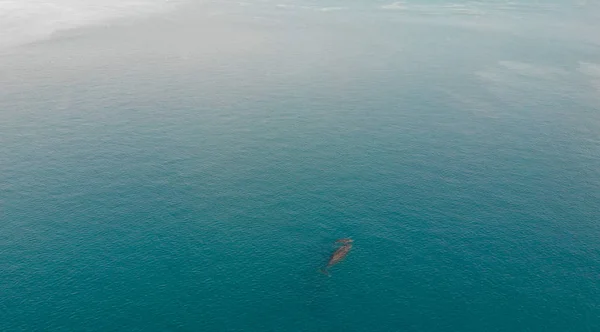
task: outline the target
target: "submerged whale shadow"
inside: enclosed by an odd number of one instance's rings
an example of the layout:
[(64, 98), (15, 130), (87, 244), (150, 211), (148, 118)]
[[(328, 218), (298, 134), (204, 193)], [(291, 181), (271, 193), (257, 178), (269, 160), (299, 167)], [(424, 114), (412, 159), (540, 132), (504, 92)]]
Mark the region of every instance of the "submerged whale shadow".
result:
[(329, 268), (338, 263), (346, 257), (352, 247), (353, 241), (351, 238), (343, 238), (335, 241), (335, 244), (340, 244), (341, 246), (337, 248), (333, 254), (332, 254), (323, 268), (319, 269), (320, 272), (328, 276), (332, 276), (331, 275), (328, 270)]

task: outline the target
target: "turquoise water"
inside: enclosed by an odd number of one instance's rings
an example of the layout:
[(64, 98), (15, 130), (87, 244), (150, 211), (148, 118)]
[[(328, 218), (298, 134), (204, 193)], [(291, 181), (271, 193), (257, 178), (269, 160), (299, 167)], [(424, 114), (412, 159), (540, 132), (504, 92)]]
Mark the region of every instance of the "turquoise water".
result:
[[(600, 225), (600, 100), (595, 80), (599, 44), (558, 35), (514, 34), (514, 25), (472, 29), (462, 18), (451, 21), (373, 11), (359, 18), (360, 12), (308, 13), (261, 7), (240, 11), (205, 17), (201, 24), (194, 19), (207, 8), (197, 6), (124, 25), (87, 29), (5, 52), (1, 59), (0, 134), (0, 331), (600, 331)], [(345, 260), (331, 269), (331, 278), (317, 272), (335, 248), (332, 243), (339, 237), (352, 237), (356, 243)]]

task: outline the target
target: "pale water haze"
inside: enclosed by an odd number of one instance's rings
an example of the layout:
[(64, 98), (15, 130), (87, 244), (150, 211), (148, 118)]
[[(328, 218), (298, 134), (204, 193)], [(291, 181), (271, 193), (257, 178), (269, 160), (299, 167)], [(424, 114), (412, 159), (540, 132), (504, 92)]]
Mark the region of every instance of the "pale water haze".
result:
[[(597, 1), (505, 1), (221, 0), (0, 0), (0, 331), (507, 331), (581, 332), (600, 331), (600, 6)], [(335, 249), (335, 239), (352, 237), (352, 251), (326, 275), (319, 272)]]

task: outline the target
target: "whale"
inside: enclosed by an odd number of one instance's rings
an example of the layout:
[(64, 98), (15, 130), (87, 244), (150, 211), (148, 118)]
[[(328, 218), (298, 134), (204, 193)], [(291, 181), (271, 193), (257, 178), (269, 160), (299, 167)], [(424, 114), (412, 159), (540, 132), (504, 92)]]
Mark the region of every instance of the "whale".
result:
[(342, 238), (344, 239), (339, 239), (334, 242), (342, 245), (331, 255), (326, 266), (319, 271), (329, 276), (330, 274), (328, 270), (330, 267), (336, 264), (342, 260), (349, 252), (352, 247), (353, 240), (349, 238)]

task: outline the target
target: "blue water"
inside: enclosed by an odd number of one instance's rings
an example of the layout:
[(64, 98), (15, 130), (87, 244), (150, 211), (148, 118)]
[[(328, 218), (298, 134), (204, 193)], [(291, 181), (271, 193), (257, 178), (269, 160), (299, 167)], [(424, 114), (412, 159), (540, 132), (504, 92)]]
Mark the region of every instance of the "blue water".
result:
[[(267, 19), (255, 21), (234, 11), (231, 16), (207, 17), (200, 29), (193, 19), (204, 7), (113, 27), (93, 28), (8, 51), (1, 57), (0, 128), (0, 331), (600, 331), (600, 99), (593, 81), (598, 44), (558, 36), (519, 34), (503, 29), (474, 29), (452, 22), (371, 12), (358, 20), (359, 13), (334, 12), (330, 15), (255, 9)], [(345, 260), (331, 269), (331, 278), (318, 273), (340, 237), (352, 237), (356, 243)]]

